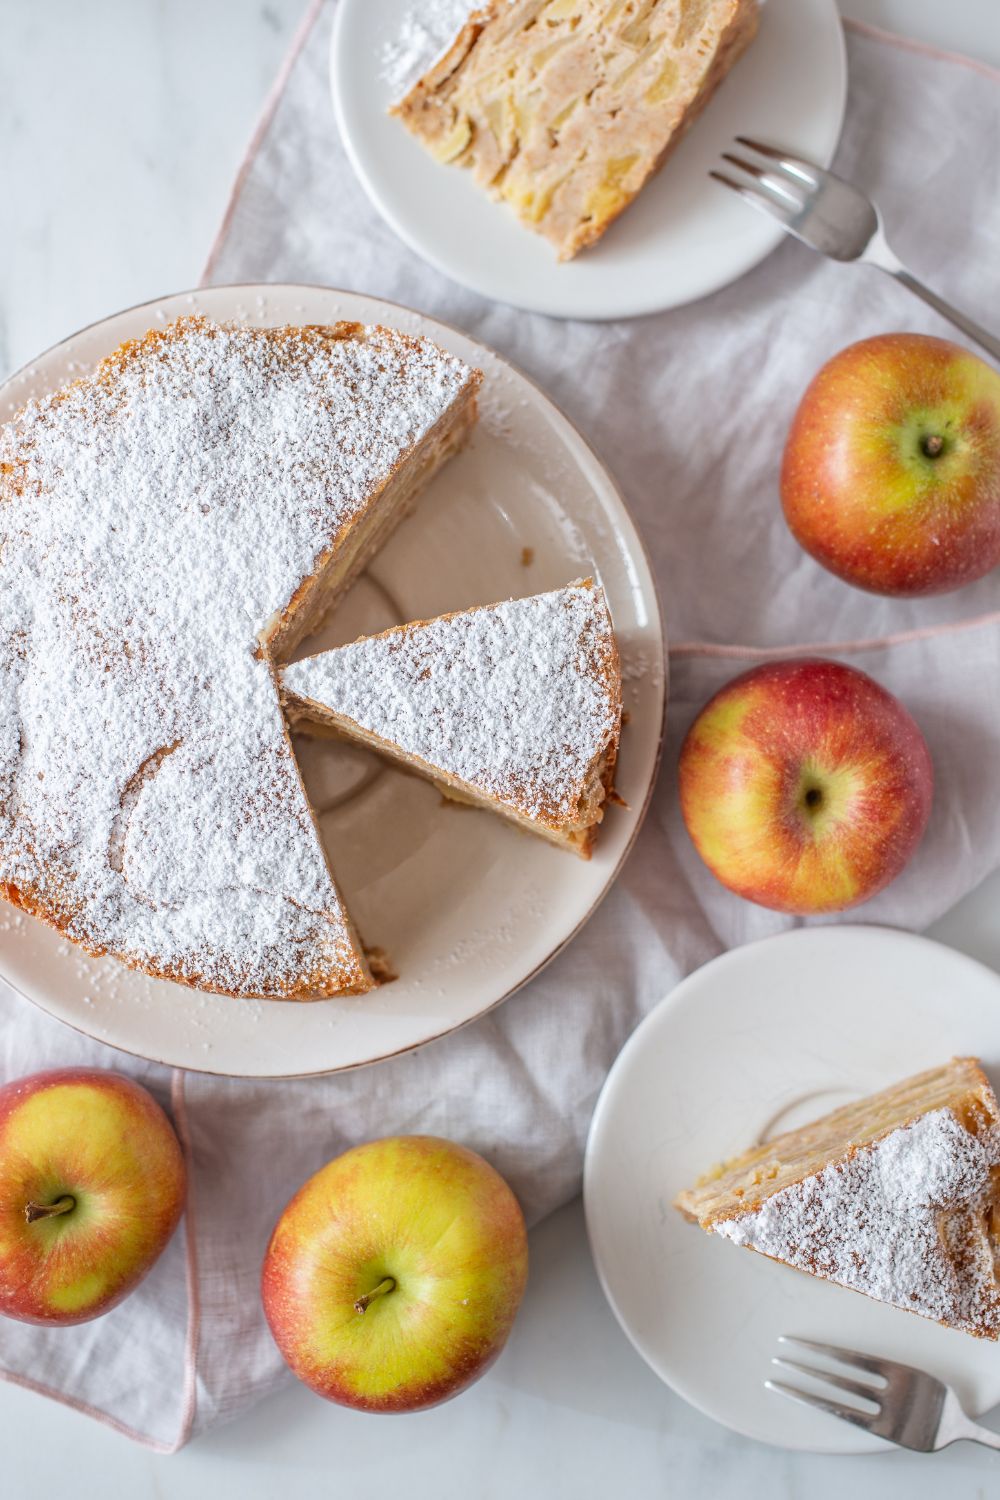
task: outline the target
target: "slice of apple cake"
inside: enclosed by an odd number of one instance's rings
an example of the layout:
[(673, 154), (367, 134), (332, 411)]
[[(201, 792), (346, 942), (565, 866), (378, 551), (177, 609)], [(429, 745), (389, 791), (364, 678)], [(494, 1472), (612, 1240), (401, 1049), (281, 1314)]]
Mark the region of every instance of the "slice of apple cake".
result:
[(393, 109), (437, 159), (469, 167), (480, 184), (512, 206), (523, 222), (550, 240), (565, 261), (598, 239), (658, 169), (757, 32), (758, 0), (494, 0), (473, 13), (453, 44)]
[(409, 770), (433, 780), (447, 797), (497, 812), (523, 827), (588, 858), (613, 780), (621, 722), (621, 682), (617, 646), (603, 590), (588, 579), (551, 592), (407, 624), (283, 667), (280, 676), (293, 723), (311, 720), (345, 738), (375, 750)]
[(992, 1339), (1000, 1338), (1000, 1113), (994, 1092), (976, 1058), (958, 1058), (760, 1145), (715, 1169), (674, 1201), (679, 1211), (705, 1229), (778, 1261), (965, 1332)]

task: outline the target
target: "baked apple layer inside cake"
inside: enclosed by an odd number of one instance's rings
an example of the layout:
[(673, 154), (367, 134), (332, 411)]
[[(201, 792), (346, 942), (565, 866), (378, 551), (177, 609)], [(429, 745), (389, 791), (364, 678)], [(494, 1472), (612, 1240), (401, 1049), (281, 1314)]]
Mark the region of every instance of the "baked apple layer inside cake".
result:
[(565, 261), (599, 238), (667, 158), (757, 32), (758, 0), (494, 0), (475, 9), (449, 50), (416, 84), (393, 110), (438, 160), (469, 168), (479, 185), (511, 206), (524, 224), (546, 237)]

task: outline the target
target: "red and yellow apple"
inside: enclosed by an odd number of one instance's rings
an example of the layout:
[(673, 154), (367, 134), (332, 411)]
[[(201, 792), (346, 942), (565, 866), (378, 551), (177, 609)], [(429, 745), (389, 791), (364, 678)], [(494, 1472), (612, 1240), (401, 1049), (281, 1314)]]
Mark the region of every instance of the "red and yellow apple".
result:
[(430, 1136), (381, 1139), (349, 1150), (312, 1177), (288, 1204), (272, 1234), (262, 1270), (264, 1312), (283, 1357), (300, 1380), (330, 1401), (374, 1412), (411, 1412), (449, 1399), (481, 1375), (499, 1354), (510, 1332), (525, 1287), (528, 1255), (524, 1218), (510, 1187), (484, 1159), (459, 1145)]
[(166, 1115), (146, 1089), (123, 1076), (104, 1070), (66, 1069), (35, 1074), (0, 1087), (0, 1313), (29, 1323), (73, 1325), (109, 1311), (133, 1290), (151, 1268), (176, 1227), (184, 1205), (186, 1174), (181, 1148)]
[(722, 884), (750, 901), (781, 911), (804, 915), (842, 910), (868, 900), (900, 874), (922, 837), (931, 809), (933, 773), (927, 745), (917, 725), (902, 704), (864, 672), (830, 660), (808, 659), (771, 663), (754, 668), (725, 685), (698, 714), (682, 747), (679, 770), (681, 808), (689, 833), (702, 859)]
[(824, 566), (851, 584), (880, 594), (916, 596), (950, 591), (984, 575), (1000, 562), (1000, 373), (958, 345), (935, 337), (898, 333), (869, 338), (846, 348), (824, 365), (808, 388), (790, 426), (781, 473), (781, 496), (787, 522), (799, 543)]

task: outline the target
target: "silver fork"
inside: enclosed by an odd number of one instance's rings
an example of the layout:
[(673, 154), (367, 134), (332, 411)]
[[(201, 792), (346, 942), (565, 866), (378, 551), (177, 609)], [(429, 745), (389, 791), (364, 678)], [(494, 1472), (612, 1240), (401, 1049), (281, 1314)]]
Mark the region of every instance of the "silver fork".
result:
[(772, 1380), (764, 1381), (767, 1389), (856, 1425), (887, 1441), (920, 1452), (937, 1451), (957, 1441), (966, 1439), (1000, 1451), (1000, 1435), (974, 1423), (966, 1414), (953, 1390), (935, 1377), (915, 1367), (881, 1357), (810, 1340), (781, 1336), (778, 1342), (818, 1353), (853, 1371), (856, 1379), (791, 1359), (776, 1356), (771, 1363), (825, 1383), (867, 1403), (867, 1410)]
[(875, 266), (893, 277), (994, 357), (1000, 361), (1000, 340), (921, 283), (900, 262), (886, 241), (879, 210), (863, 192), (835, 174), (813, 163), (763, 143), (739, 135), (737, 144), (753, 155), (748, 157), (723, 151), (722, 158), (741, 175), (738, 179), (721, 170), (712, 170), (709, 175), (744, 198), (751, 205), (778, 220), (785, 230), (816, 251), (841, 262), (860, 261)]

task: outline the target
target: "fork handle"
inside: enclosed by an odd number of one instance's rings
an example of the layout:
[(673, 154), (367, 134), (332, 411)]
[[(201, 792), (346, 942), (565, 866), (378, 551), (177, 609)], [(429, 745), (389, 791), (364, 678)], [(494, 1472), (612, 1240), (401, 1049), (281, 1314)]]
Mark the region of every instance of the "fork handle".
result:
[(995, 360), (1000, 361), (1000, 340), (939, 296), (910, 273), (898, 260), (885, 241), (883, 236), (879, 234), (874, 239), (863, 259), (889, 274), (981, 347)]
[(945, 1398), (941, 1409), (938, 1429), (932, 1445), (935, 1451), (948, 1447), (955, 1442), (970, 1441), (1000, 1452), (1000, 1433), (980, 1425), (969, 1417), (952, 1390), (946, 1388)]
[(964, 1440), (971, 1441), (991, 1449), (1000, 1451), (1000, 1434), (973, 1422), (963, 1415), (963, 1420), (952, 1428), (947, 1439), (947, 1443)]
[(989, 333), (980, 325), (933, 292), (904, 268), (900, 267), (899, 271), (891, 272), (897, 280), (949, 321), (969, 338), (990, 354), (994, 360), (1000, 361), (1000, 340)]

